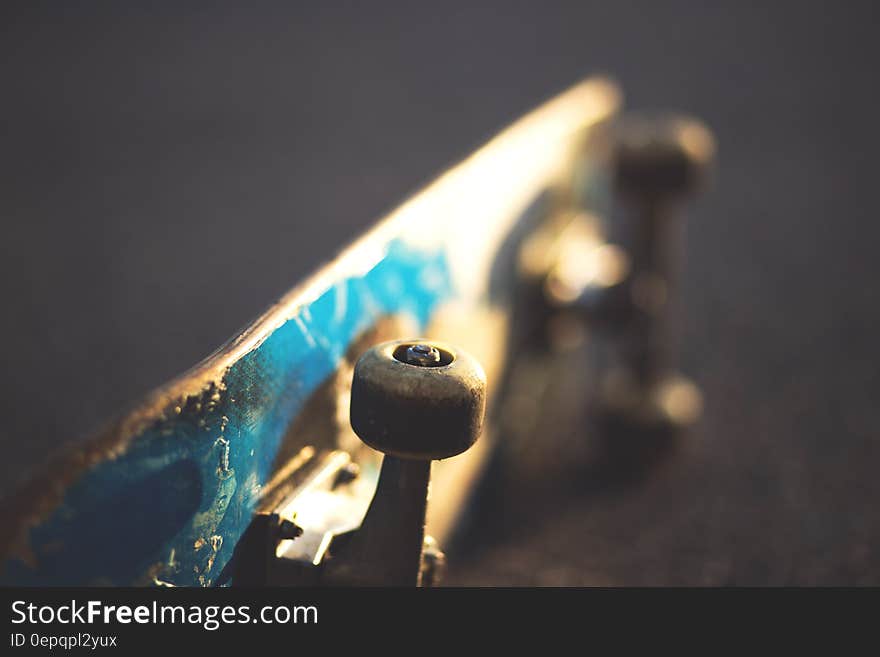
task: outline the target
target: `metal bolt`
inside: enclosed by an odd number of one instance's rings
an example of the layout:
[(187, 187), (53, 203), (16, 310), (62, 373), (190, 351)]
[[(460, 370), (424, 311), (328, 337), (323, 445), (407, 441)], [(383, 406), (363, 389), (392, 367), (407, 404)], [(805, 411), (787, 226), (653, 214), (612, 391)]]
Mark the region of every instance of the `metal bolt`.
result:
[(422, 560), (422, 568), (420, 584), (423, 587), (435, 587), (439, 585), (445, 573), (446, 565), (446, 557), (433, 537), (426, 535), (424, 540)]
[(424, 367), (432, 367), (440, 364), (441, 356), (439, 351), (436, 347), (426, 344), (416, 344), (407, 348), (405, 355), (406, 362), (409, 364)]
[(303, 529), (291, 521), (286, 519), (282, 519), (278, 526), (278, 540), (286, 540), (298, 538), (303, 533)]
[(347, 464), (342, 468), (341, 468), (337, 474), (332, 487), (335, 488), (344, 485), (353, 481), (360, 475), (360, 466), (356, 463), (352, 462)]

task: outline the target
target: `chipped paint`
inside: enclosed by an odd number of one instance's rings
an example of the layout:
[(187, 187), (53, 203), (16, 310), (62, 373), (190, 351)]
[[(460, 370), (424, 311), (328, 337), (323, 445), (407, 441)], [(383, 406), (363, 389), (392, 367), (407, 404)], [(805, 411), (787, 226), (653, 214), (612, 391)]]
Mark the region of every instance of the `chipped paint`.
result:
[[(7, 561), (3, 581), (21, 583), (89, 583), (103, 577), (116, 585), (141, 581), (141, 574), (160, 561), (152, 579), (175, 585), (211, 586), (249, 522), (285, 430), (314, 389), (334, 372), (349, 343), (383, 315), (405, 312), (418, 318), (423, 327), (434, 307), (453, 292), (450, 284), (429, 290), (419, 287), (419, 272), (427, 265), (442, 272), (446, 267), (444, 252), (418, 252), (392, 241), (383, 259), (359, 281), (341, 280), (309, 305), (309, 312), (281, 325), (271, 336), (229, 368), (219, 384), (209, 385), (202, 394), (171, 406), (173, 412), (162, 414), (116, 458), (98, 464), (68, 490), (64, 500), (47, 519), (30, 530), (29, 542), (36, 557), (34, 569), (19, 560)], [(121, 536), (129, 538), (109, 560), (105, 545)], [(357, 287), (361, 290), (340, 296), (335, 287)], [(345, 298), (345, 313), (340, 313), (334, 301)], [(160, 558), (173, 550), (176, 562)], [(377, 314), (366, 312), (367, 298)]]

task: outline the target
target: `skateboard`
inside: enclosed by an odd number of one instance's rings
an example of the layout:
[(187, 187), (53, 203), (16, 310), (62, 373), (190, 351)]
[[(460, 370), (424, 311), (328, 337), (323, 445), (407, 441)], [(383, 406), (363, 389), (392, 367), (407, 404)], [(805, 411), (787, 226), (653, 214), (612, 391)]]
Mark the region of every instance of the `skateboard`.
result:
[[(499, 446), (497, 414), (530, 353), (546, 351), (548, 317), (580, 315), (592, 329), (611, 317), (612, 331), (623, 335), (622, 360), (628, 367), (612, 372), (605, 406), (617, 420), (664, 417), (666, 424), (693, 412), (696, 392), (658, 362), (656, 308), (633, 309), (634, 288), (646, 297), (666, 271), (650, 246), (659, 241), (655, 231), (636, 239), (635, 259), (608, 243), (605, 227), (612, 190), (601, 137), (618, 112), (621, 94), (610, 80), (592, 77), (533, 110), (412, 197), (199, 364), (117, 416), (87, 442), (53, 457), (43, 471), (3, 502), (0, 536), (0, 582), (18, 585), (194, 586), (323, 583), (317, 575), (329, 561), (327, 582), (335, 584), (432, 583), (444, 558), (438, 546), (452, 538), (478, 481)], [(377, 345), (415, 336), (406, 353), (448, 343), (438, 354), (453, 354), (459, 348), (474, 356), (485, 374), (486, 419), (482, 438), (461, 455), (442, 460), (426, 471), (382, 452), (386, 435), (370, 440), (352, 428), (359, 358)], [(617, 183), (632, 183), (648, 201), (628, 206), (656, 223), (661, 210), (643, 154), (632, 163), (623, 157)], [(705, 134), (679, 128), (675, 139), (700, 155), (712, 150)], [(691, 160), (663, 164), (679, 187)], [(411, 506), (401, 503), (406, 480), (423, 476)], [(396, 535), (411, 534), (417, 549), (395, 553)], [(412, 432), (428, 433), (448, 415), (444, 411)], [(413, 562), (406, 573), (394, 573), (394, 562)], [(428, 476), (432, 501), (425, 512)], [(359, 400), (361, 417), (372, 411)]]
[[(453, 340), (480, 357), (492, 387), (505, 360), (514, 274), (514, 245), (541, 218), (548, 191), (568, 170), (574, 149), (589, 128), (610, 116), (620, 102), (614, 84), (596, 78), (581, 83), (526, 116), (407, 201), (202, 362), (118, 416), (85, 444), (55, 457), (42, 473), (4, 502), (1, 542), (3, 583), (33, 585), (144, 585), (211, 586), (230, 579), (227, 566), (262, 500), (285, 478), (304, 480), (327, 466), (328, 458), (359, 464), (358, 481), (367, 488), (375, 487), (379, 457), (357, 442), (347, 425), (346, 382), (359, 351), (381, 340), (414, 334)], [(439, 538), (449, 533), (468, 488), (443, 485), (444, 478), (474, 478), (492, 445), (488, 439), (480, 449), (437, 466), (428, 528)]]

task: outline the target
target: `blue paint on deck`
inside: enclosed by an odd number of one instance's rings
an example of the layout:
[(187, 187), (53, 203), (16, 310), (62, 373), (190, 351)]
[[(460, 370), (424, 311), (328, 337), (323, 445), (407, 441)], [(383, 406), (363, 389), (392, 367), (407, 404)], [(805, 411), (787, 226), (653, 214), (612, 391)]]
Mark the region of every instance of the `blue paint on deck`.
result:
[(16, 559), (5, 563), (1, 580), (6, 584), (59, 585), (88, 584), (146, 584), (157, 580), (181, 586), (207, 586), (214, 583), (248, 524), (284, 434), (310, 395), (332, 374), (352, 341), (384, 315), (407, 313), (423, 328), (439, 303), (454, 293), (444, 252), (427, 255), (397, 240), (390, 242), (383, 258), (363, 276), (340, 280), (231, 367), (220, 386), (186, 402), (184, 408), (157, 419), (117, 459), (99, 463), (68, 489), (62, 503), (30, 534), (30, 546), (38, 562), (34, 570)]

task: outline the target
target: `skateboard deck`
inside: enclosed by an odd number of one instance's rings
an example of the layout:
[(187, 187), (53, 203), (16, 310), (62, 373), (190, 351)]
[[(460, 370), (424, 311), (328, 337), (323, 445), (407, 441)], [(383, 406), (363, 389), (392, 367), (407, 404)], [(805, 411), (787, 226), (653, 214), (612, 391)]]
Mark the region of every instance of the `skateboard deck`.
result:
[[(285, 296), (213, 354), (118, 417), (94, 437), (59, 455), (37, 476), (3, 502), (0, 547), (3, 583), (31, 585), (147, 585), (210, 586), (230, 582), (228, 564), (260, 501), (284, 477), (307, 471), (322, 455), (340, 450), (357, 454), (368, 481), (375, 478), (378, 456), (360, 443), (347, 426), (347, 391), (353, 361), (366, 346), (384, 339), (419, 335), (457, 342), (484, 363), (491, 390), (508, 354), (509, 309), (515, 284), (516, 245), (545, 214), (549, 188), (569, 172), (572, 156), (585, 132), (617, 110), (617, 89), (608, 81), (593, 78), (579, 84), (530, 113), (397, 208), (339, 256)], [(443, 463), (437, 468), (428, 527), (436, 537), (448, 534), (466, 497), (466, 487), (442, 485), (443, 480), (478, 472), (492, 440), (482, 440), (480, 449)]]

